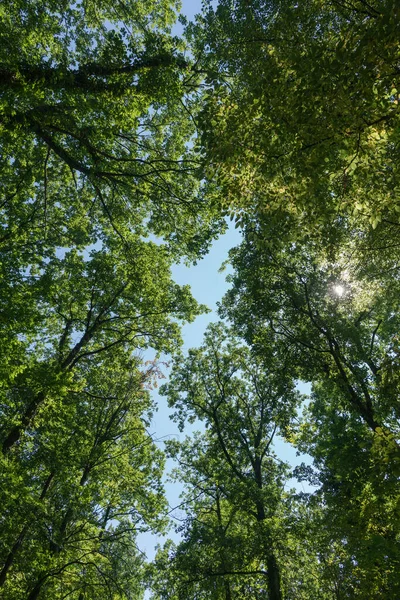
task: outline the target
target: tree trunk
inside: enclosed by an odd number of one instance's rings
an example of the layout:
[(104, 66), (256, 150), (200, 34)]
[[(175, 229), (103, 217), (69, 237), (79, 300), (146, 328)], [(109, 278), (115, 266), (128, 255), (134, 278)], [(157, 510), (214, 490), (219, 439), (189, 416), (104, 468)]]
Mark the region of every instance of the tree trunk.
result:
[[(269, 600), (282, 600), (281, 584), (280, 575), (280, 570), (271, 547), (272, 545), (269, 536), (262, 536), (266, 539), (266, 543), (265, 554), (267, 557), (267, 573)], [(256, 503), (257, 511), (257, 521), (261, 524), (265, 521), (266, 517), (265, 509), (263, 503), (260, 501)]]
[(46, 577), (40, 579), (32, 590), (27, 597), (27, 600), (37, 600), (37, 598), (38, 598), (44, 583), (45, 583)]
[(280, 577), (280, 571), (274, 554), (270, 554), (267, 561), (268, 581), (269, 596), (269, 600), (282, 600), (281, 586)]
[(12, 547), (8, 555), (4, 564), (3, 568), (0, 573), (0, 587), (2, 587), (6, 580), (8, 572), (14, 561), (16, 555), (23, 542), (27, 532), (29, 528), (29, 524), (26, 524), (21, 531), (16, 541)]
[[(6, 454), (19, 440), (22, 434), (30, 425), (40, 405), (44, 402), (46, 397), (45, 393), (41, 390), (28, 405), (23, 414), (19, 425), (14, 426), (8, 434), (3, 442), (2, 447), (3, 454)], [(61, 372), (66, 371), (73, 366), (80, 351), (92, 338), (99, 327), (99, 321), (97, 317), (92, 326), (87, 329), (80, 340), (70, 351), (67, 356), (58, 367)]]
[(44, 392), (39, 392), (26, 408), (21, 420), (21, 424), (13, 427), (3, 442), (2, 447), (3, 454), (7, 453), (11, 448), (20, 438), (22, 432), (29, 425), (37, 410), (39, 406), (43, 401), (45, 397)]
[[(4, 564), (3, 568), (0, 573), (0, 587), (2, 587), (6, 580), (8, 572), (13, 563), (16, 556), (25, 538), (30, 526), (31, 522), (29, 520), (24, 526), (16, 541), (12, 547), (8, 555)], [(55, 472), (51, 472), (45, 482), (41, 493), (39, 499), (41, 501), (43, 500), (46, 494), (55, 475)]]

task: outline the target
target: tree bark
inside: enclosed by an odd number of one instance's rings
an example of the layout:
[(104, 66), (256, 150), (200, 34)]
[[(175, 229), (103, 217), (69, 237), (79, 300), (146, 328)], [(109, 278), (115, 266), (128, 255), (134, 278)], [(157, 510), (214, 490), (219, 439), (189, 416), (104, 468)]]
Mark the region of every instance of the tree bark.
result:
[[(269, 600), (282, 600), (280, 570), (274, 554), (271, 547), (271, 541), (268, 539), (269, 535), (265, 541), (266, 547), (264, 551), (267, 558), (267, 578), (268, 584)], [(265, 521), (266, 517), (265, 509), (263, 503), (260, 501), (256, 503), (257, 515), (257, 521), (261, 524)]]
[(23, 528), (16, 541), (12, 547), (7, 557), (2, 570), (0, 573), (0, 587), (2, 587), (6, 580), (9, 570), (12, 565), (17, 554), (24, 540), (29, 528), (29, 522)]
[[(0, 573), (0, 587), (2, 587), (6, 580), (9, 570), (12, 565), (17, 554), (28, 532), (31, 523), (27, 522), (24, 526), (16, 541), (12, 547), (7, 557), (2, 570)], [(46, 480), (39, 498), (40, 501), (42, 501), (46, 495), (48, 490), (55, 475), (55, 472), (51, 472)]]
[(4, 440), (2, 446), (2, 450), (3, 454), (7, 453), (11, 448), (19, 439), (23, 430), (28, 426), (35, 414), (39, 406), (43, 401), (45, 397), (44, 392), (39, 392), (35, 397), (28, 405), (22, 417), (20, 425), (14, 426)]
[(276, 560), (275, 556), (272, 552), (267, 560), (268, 582), (269, 596), (269, 600), (282, 600), (281, 586), (280, 575), (280, 570)]
[(37, 598), (38, 598), (44, 583), (46, 579), (46, 577), (40, 579), (32, 590), (27, 597), (27, 600), (37, 600)]
[[(19, 440), (23, 431), (29, 426), (37, 410), (46, 397), (45, 393), (42, 391), (37, 393), (33, 400), (29, 403), (22, 416), (20, 424), (13, 427), (4, 440), (2, 446), (2, 451), (5, 455)], [(79, 353), (90, 341), (100, 326), (100, 317), (104, 310), (95, 318), (92, 326), (88, 326), (82, 337), (69, 352), (64, 360), (58, 365), (58, 369), (62, 372), (72, 368), (77, 360)]]

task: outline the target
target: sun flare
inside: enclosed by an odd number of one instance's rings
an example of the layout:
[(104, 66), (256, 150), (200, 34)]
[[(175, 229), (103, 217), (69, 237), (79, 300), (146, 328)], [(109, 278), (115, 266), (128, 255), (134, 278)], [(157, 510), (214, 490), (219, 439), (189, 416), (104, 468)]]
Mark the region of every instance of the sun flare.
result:
[(338, 284), (333, 287), (334, 294), (335, 293), (338, 297), (342, 297), (345, 291), (345, 289), (343, 285)]

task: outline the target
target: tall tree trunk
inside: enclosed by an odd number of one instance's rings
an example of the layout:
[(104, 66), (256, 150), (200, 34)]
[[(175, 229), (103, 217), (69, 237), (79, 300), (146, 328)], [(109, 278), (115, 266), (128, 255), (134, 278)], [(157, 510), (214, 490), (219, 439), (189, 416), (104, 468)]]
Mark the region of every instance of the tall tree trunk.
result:
[[(30, 402), (23, 413), (20, 424), (13, 427), (8, 434), (3, 442), (2, 447), (3, 454), (6, 454), (19, 440), (22, 434), (30, 425), (40, 405), (45, 401), (46, 397), (44, 392), (40, 390)], [(87, 328), (81, 338), (69, 352), (64, 360), (57, 366), (60, 372), (66, 371), (71, 368), (75, 364), (78, 354), (86, 344), (90, 341), (100, 325), (98, 316), (90, 327)]]
[(20, 425), (14, 426), (8, 434), (3, 442), (2, 446), (2, 450), (3, 454), (7, 453), (11, 448), (19, 439), (22, 433), (30, 423), (34, 416), (39, 406), (43, 401), (45, 397), (44, 392), (39, 392), (34, 398), (28, 405), (23, 414)]
[[(62, 548), (62, 543), (65, 538), (66, 530), (74, 515), (73, 505), (71, 503), (66, 510), (59, 529), (59, 534), (55, 543), (50, 543), (50, 551), (53, 556), (60, 552)], [(49, 576), (49, 573), (43, 575), (43, 570), (42, 572), (28, 596), (26, 600), (36, 600), (39, 596), (41, 590), (46, 581)], [(91, 467), (89, 463), (84, 469), (80, 481), (80, 486), (84, 485), (90, 473)], [(105, 525), (107, 522), (110, 510), (108, 506), (105, 516)], [(98, 538), (101, 539), (103, 527)]]
[(37, 598), (38, 598), (44, 583), (45, 583), (46, 577), (42, 577), (37, 583), (27, 597), (27, 600), (37, 600)]
[(275, 556), (272, 552), (267, 560), (268, 582), (269, 596), (269, 600), (282, 600), (280, 573), (279, 567), (276, 560)]
[[(267, 558), (267, 578), (268, 584), (269, 600), (282, 600), (280, 570), (274, 553), (272, 549), (272, 543), (269, 536), (263, 536), (265, 539), (265, 549), (264, 551)], [(266, 517), (265, 509), (263, 503), (260, 501), (256, 503), (257, 513), (257, 521), (261, 524), (265, 521)]]
[[(224, 529), (222, 519), (219, 495), (217, 493), (216, 503), (218, 523), (218, 526), (222, 535), (224, 535)], [(232, 600), (231, 589), (229, 579), (224, 575), (223, 580), (225, 595), (225, 600)], [(225, 573), (226, 569), (225, 551), (223, 548), (222, 552), (220, 551), (222, 569)]]
[(3, 568), (0, 573), (0, 587), (2, 587), (6, 580), (8, 572), (13, 563), (16, 556), (24, 540), (29, 528), (28, 522), (23, 528), (20, 533), (16, 541), (12, 547), (8, 555), (4, 564)]
[(232, 600), (231, 590), (230, 588), (229, 579), (228, 581), (225, 577), (224, 580), (225, 596), (225, 600)]
[[(12, 547), (8, 555), (4, 564), (3, 568), (0, 573), (0, 587), (2, 587), (6, 580), (9, 570), (12, 565), (17, 554), (27, 534), (31, 524), (30, 520), (24, 526), (16, 541)], [(55, 472), (51, 472), (47, 478), (44, 484), (42, 491), (38, 500), (42, 501), (46, 495), (48, 490), (55, 475)]]

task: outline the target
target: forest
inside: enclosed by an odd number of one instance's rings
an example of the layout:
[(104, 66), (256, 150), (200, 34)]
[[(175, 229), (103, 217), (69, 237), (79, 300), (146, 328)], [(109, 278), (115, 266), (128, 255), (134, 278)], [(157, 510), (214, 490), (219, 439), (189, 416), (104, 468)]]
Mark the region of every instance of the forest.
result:
[[(396, 600), (400, 599), (400, 5), (397, 0), (204, 0), (195, 20), (179, 16), (179, 0), (3, 0), (0, 4), (0, 594), (1, 600)], [(241, 242), (229, 252), (228, 288), (200, 346), (182, 351), (182, 326), (207, 311), (188, 286), (174, 282), (174, 264), (194, 265), (207, 255), (214, 242), (233, 226), (241, 233)], [(181, 434), (159, 444), (151, 424), (160, 401), (167, 405)], [(169, 478), (182, 488), (179, 521), (172, 521), (165, 489), (166, 463), (175, 465)], [(155, 558), (146, 556), (139, 543), (143, 532), (160, 537)], [(293, 466), (279, 454), (278, 439), (309, 460)], [(161, 401), (152, 393), (160, 385)]]

